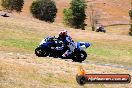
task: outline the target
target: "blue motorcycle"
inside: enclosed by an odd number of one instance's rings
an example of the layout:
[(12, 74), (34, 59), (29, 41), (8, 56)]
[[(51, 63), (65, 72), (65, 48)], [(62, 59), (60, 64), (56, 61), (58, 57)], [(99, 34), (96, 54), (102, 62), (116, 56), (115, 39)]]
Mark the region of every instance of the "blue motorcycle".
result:
[(76, 47), (73, 53), (68, 56), (69, 57), (63, 58), (62, 55), (65, 51), (66, 53), (66, 51), (68, 48), (69, 47), (65, 46), (63, 42), (57, 38), (53, 36), (49, 36), (45, 38), (44, 38), (39, 45), (35, 50), (35, 52), (36, 56), (41, 57), (46, 57), (48, 56), (57, 58), (70, 59), (71, 59), (75, 62), (81, 62), (85, 60), (87, 56), (87, 53), (83, 50), (89, 47), (90, 45), (89, 43), (85, 42), (76, 42)]

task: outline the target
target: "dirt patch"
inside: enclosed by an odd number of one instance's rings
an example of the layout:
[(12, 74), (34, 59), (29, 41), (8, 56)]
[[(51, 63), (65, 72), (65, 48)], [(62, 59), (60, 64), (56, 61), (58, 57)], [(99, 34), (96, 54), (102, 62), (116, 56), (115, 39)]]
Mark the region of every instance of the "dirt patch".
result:
[[(88, 64), (84, 63), (83, 64), (74, 62), (71, 62), (71, 60), (65, 61), (65, 60), (50, 58), (39, 58), (32, 54), (28, 54), (16, 53), (11, 52), (9, 53), (1, 51), (0, 54), (0, 68), (2, 68), (2, 72), (6, 73), (7, 74), (2, 74), (0, 77), (4, 79), (3, 80), (0, 84), (4, 88), (8, 88), (10, 87), (8, 86), (26, 88), (24, 87), (32, 88), (33, 86), (37, 88), (41, 88), (45, 87), (46, 88), (51, 87), (56, 88), (64, 86), (62, 87), (65, 88), (72, 88), (79, 87), (81, 88), (85, 86), (85, 87), (89, 88), (93, 87), (100, 88), (102, 85), (103, 87), (104, 88), (108, 87), (121, 88), (125, 88), (123, 87), (131, 88), (132, 83), (128, 84), (113, 84), (115, 85), (110, 84), (106, 84), (98, 85), (100, 84), (88, 85), (80, 86), (76, 83), (75, 76), (77, 72), (78, 67), (82, 65), (86, 72), (90, 74), (105, 74), (109, 73), (113, 74), (121, 74), (119, 73), (126, 74), (132, 74), (132, 71), (125, 70), (120, 68), (114, 68), (107, 66), (101, 66), (92, 64)], [(22, 81), (17, 81), (20, 80)], [(70, 83), (69, 81), (70, 79)], [(32, 85), (33, 84), (35, 85)]]
[[(89, 23), (89, 13), (90, 9), (89, 6), (92, 5), (93, 5), (96, 10), (98, 11), (100, 16), (101, 16), (100, 19), (100, 23), (105, 24), (103, 25), (116, 24), (127, 24), (129, 23), (129, 19), (128, 12), (131, 7), (130, 4), (131, 0), (86, 0), (87, 2), (88, 7), (87, 7), (86, 11), (87, 11), (86, 13), (88, 17), (86, 18), (88, 18), (86, 22), (88, 25)], [(64, 8), (68, 8), (70, 1), (71, 0), (55, 0), (58, 10), (56, 21), (57, 22), (62, 22), (63, 20), (63, 10)], [(32, 2), (32, 0), (25, 0), (25, 4), (23, 10), (23, 12), (21, 13), (28, 15), (26, 14), (30, 14), (30, 10), (29, 8)]]

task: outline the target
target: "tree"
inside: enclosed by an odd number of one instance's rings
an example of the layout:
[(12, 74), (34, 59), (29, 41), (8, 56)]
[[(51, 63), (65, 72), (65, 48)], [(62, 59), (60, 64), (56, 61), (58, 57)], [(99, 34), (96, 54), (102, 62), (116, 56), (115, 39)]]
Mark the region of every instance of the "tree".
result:
[(2, 4), (1, 2), (2, 7), (11, 12), (14, 10), (17, 12), (21, 12), (24, 4), (24, 0), (2, 0)]
[(92, 31), (95, 31), (96, 28), (99, 23), (99, 20), (100, 16), (98, 12), (93, 8), (93, 5), (90, 5), (90, 10), (89, 14), (90, 18), (90, 22), (92, 29)]
[(64, 21), (66, 24), (67, 25), (71, 26), (69, 27), (78, 28), (76, 29), (80, 28), (84, 30), (85, 26), (86, 26), (85, 21), (86, 17), (85, 10), (87, 6), (85, 0), (72, 0), (70, 4), (71, 5), (70, 8), (66, 9), (65, 8), (63, 12), (64, 16)]
[[(130, 9), (129, 14), (131, 20), (130, 27), (130, 32), (129, 33), (132, 37), (132, 7), (131, 10)], [(132, 6), (132, 2), (131, 5)]]
[(32, 6), (31, 4), (30, 10), (33, 16), (34, 17), (38, 19), (43, 20), (47, 22), (54, 22), (55, 16), (56, 18), (57, 9), (54, 1), (50, 0), (35, 0), (37, 1), (33, 1)]

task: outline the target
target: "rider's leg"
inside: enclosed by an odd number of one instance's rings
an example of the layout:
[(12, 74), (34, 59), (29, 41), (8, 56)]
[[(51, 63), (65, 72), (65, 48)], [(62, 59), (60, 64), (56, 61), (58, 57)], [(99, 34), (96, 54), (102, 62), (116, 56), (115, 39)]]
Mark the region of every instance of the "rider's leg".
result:
[(73, 52), (74, 52), (75, 46), (76, 45), (68, 45), (69, 49), (61, 56), (66, 57), (69, 55)]

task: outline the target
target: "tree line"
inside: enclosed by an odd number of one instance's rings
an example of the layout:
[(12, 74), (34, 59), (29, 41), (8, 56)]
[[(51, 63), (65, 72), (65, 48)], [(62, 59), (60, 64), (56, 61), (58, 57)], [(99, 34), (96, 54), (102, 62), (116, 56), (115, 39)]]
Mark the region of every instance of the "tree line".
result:
[[(68, 8), (63, 10), (64, 20), (64, 24), (66, 24), (68, 26), (79, 29), (80, 28), (84, 30), (85, 29), (84, 27), (86, 26), (85, 21), (86, 17), (85, 10), (87, 6), (85, 0), (72, 0), (70, 4), (70, 7)], [(33, 17), (38, 18), (36, 19), (42, 20), (48, 22), (54, 22), (56, 17), (57, 9), (55, 2), (52, 0), (36, 0), (34, 1), (33, 1), (30, 7), (30, 12), (32, 13)], [(4, 8), (8, 11), (13, 12), (11, 11), (21, 12), (24, 4), (24, 0), (2, 0), (2, 3), (1, 4), (3, 8)]]
[[(85, 23), (86, 15), (86, 11), (85, 11), (87, 7), (87, 3), (85, 0), (71, 0), (70, 5), (70, 7), (69, 8), (65, 8), (63, 11), (63, 18), (64, 24), (65, 24), (70, 27), (78, 29), (81, 28), (83, 30), (85, 30), (85, 26), (88, 24)], [(51, 22), (51, 23), (55, 21), (56, 16), (57, 12), (57, 8), (55, 2), (52, 0), (37, 0), (33, 1), (30, 7), (30, 12), (32, 13), (33, 17), (38, 18), (36, 19), (42, 20), (47, 22)], [(8, 11), (13, 12), (11, 11), (21, 12), (24, 4), (24, 0), (2, 0), (1, 6)], [(129, 34), (132, 35), (132, 8), (131, 8), (129, 12), (130, 20), (131, 18), (130, 30)], [(94, 24), (93, 22), (92, 30), (94, 31)], [(131, 5), (132, 6), (132, 2)], [(94, 20), (93, 21), (94, 23)], [(95, 21), (96, 23), (96, 20)]]

